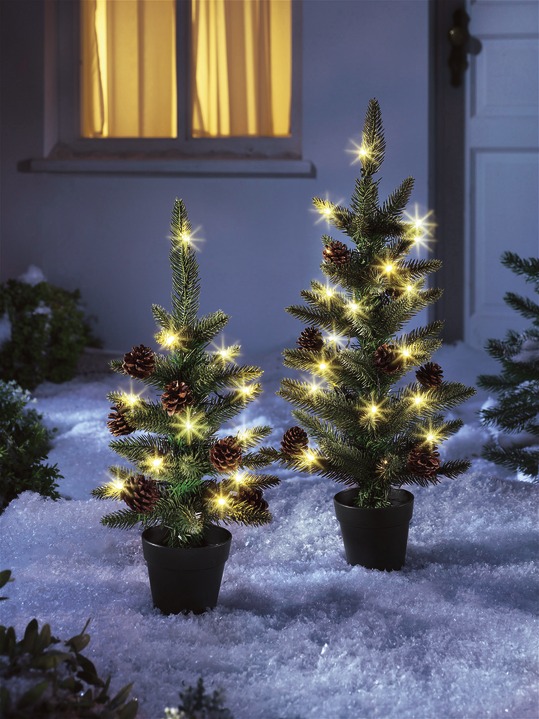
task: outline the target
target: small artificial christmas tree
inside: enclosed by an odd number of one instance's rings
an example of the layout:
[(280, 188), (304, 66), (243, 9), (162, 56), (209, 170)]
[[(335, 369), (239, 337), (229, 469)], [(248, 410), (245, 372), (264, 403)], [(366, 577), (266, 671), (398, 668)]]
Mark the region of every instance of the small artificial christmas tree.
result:
[(262, 391), (257, 381), (263, 371), (255, 366), (239, 365), (234, 362), (240, 351), (239, 345), (212, 349), (207, 348), (228, 322), (228, 317), (220, 310), (198, 318), (200, 285), (191, 225), (183, 201), (175, 200), (171, 223), (172, 313), (157, 305), (153, 305), (153, 315), (160, 328), (156, 338), (166, 353), (157, 353), (142, 344), (133, 348), (122, 359), (111, 363), (116, 372), (144, 382), (158, 397), (117, 391), (109, 394), (112, 406), (107, 425), (115, 438), (109, 445), (120, 455), (131, 462), (134, 468), (115, 466), (110, 468), (111, 480), (93, 491), (94, 497), (119, 499), (127, 506), (102, 518), (103, 525), (128, 528), (140, 523), (143, 527), (160, 526), (166, 528), (166, 545), (172, 547), (194, 547), (203, 544), (205, 530), (210, 524), (234, 522), (260, 526), (272, 520), (262, 490), (278, 483), (277, 477), (259, 472), (267, 463), (261, 452), (252, 449), (272, 431), (269, 426), (241, 427), (220, 438), (216, 434), (223, 424), (234, 417)]
[[(442, 290), (426, 287), (426, 276), (441, 267), (437, 259), (411, 259), (407, 256), (425, 232), (424, 218), (401, 218), (414, 184), (409, 177), (379, 206), (378, 183), (374, 178), (384, 158), (385, 144), (380, 109), (376, 100), (371, 100), (366, 114), (362, 144), (355, 149), (362, 166), (349, 209), (316, 197), (313, 202), (320, 215), (351, 240), (352, 246), (324, 234), (321, 269), (328, 281), (312, 281), (311, 288), (300, 293), (307, 304), (290, 306), (287, 311), (307, 325), (297, 340), (298, 348), (284, 350), (285, 366), (311, 375), (311, 380), (283, 378), (279, 394), (298, 408), (292, 412), (300, 425), (286, 431), (279, 451), (273, 454), (286, 466), (322, 475), (357, 489), (356, 506), (366, 508), (389, 507), (391, 489), (406, 484), (426, 485), (438, 483), (441, 476), (454, 477), (469, 468), (467, 460), (440, 461), (437, 445), (461, 428), (461, 420), (445, 420), (443, 413), (473, 395), (474, 390), (456, 382), (443, 381), (442, 368), (429, 358), (440, 345), (441, 321), (402, 333), (403, 326), (419, 311), (436, 301)], [(415, 380), (405, 385), (400, 380), (416, 366)], [(308, 447), (309, 436), (315, 445)]]
[[(481, 410), (482, 424), (495, 429), (492, 439), (483, 447), (483, 457), (539, 481), (539, 305), (531, 299), (508, 291), (503, 298), (506, 304), (532, 322), (532, 327), (521, 333), (513, 330), (508, 331), (504, 340), (490, 339), (486, 346), (487, 353), (501, 363), (501, 375), (483, 375), (478, 376), (478, 385), (496, 395), (496, 403)], [(513, 252), (504, 252), (501, 263), (533, 285), (535, 293), (539, 293), (539, 258), (523, 259)]]

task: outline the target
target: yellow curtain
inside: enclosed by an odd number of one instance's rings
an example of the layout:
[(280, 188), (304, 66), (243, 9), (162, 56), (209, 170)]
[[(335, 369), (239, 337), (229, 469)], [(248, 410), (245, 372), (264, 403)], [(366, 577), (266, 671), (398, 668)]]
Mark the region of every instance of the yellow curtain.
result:
[(192, 133), (194, 137), (238, 136), (288, 136), (290, 132), (291, 84), (292, 71), (291, 0), (192, 0), (191, 45)]
[(83, 137), (97, 138), (114, 137), (177, 137), (177, 123), (175, 0), (81, 0), (81, 131)]

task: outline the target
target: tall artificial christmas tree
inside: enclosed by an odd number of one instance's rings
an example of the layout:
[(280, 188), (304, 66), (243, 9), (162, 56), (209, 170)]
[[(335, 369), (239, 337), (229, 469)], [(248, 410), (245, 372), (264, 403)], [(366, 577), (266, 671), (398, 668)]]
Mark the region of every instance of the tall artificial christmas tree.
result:
[[(509, 330), (504, 340), (490, 339), (486, 346), (487, 353), (501, 364), (501, 375), (483, 375), (478, 376), (478, 385), (494, 394), (497, 400), (491, 405), (483, 408), (481, 412), (482, 423), (494, 430), (492, 438), (483, 448), (483, 457), (539, 481), (539, 305), (531, 299), (512, 292), (507, 292), (504, 297), (506, 304), (533, 324), (523, 332)], [(518, 275), (522, 276), (533, 286), (535, 293), (539, 293), (539, 258), (523, 259), (513, 252), (505, 252), (502, 256), (502, 264)]]
[[(380, 509), (392, 506), (394, 489), (408, 484), (429, 485), (438, 483), (441, 477), (455, 477), (469, 468), (468, 460), (441, 461), (437, 446), (461, 427), (460, 419), (445, 420), (444, 413), (473, 395), (474, 390), (457, 382), (444, 382), (442, 367), (430, 358), (440, 346), (441, 321), (403, 332), (404, 325), (418, 312), (440, 298), (441, 289), (427, 287), (426, 277), (441, 266), (437, 259), (410, 258), (410, 253), (430, 231), (426, 218), (403, 216), (414, 183), (408, 178), (380, 205), (376, 175), (384, 159), (385, 145), (379, 102), (371, 99), (366, 115), (361, 145), (355, 145), (357, 160), (361, 162), (361, 175), (356, 182), (350, 209), (317, 197), (313, 204), (322, 217), (349, 240), (349, 244), (324, 234), (321, 269), (327, 281), (312, 280), (310, 289), (301, 291), (305, 304), (288, 307), (287, 311), (306, 325), (297, 339), (297, 348), (284, 350), (284, 365), (310, 377), (283, 378), (279, 394), (297, 408), (292, 412), (299, 424), (285, 431), (280, 450), (274, 454), (285, 466), (325, 476), (353, 489), (353, 507)], [(404, 377), (413, 371), (415, 376), (405, 384)]]
[(198, 318), (200, 285), (192, 228), (183, 202), (177, 199), (172, 212), (170, 260), (172, 271), (172, 312), (154, 304), (153, 314), (159, 328), (156, 338), (163, 351), (156, 352), (144, 345), (135, 346), (120, 360), (111, 363), (114, 371), (146, 384), (148, 394), (118, 391), (109, 394), (112, 405), (107, 426), (114, 437), (109, 446), (131, 463), (131, 467), (119, 465), (110, 467), (110, 480), (92, 492), (98, 498), (112, 498), (123, 502), (124, 507), (103, 517), (102, 523), (111, 527), (127, 528), (140, 524), (144, 527), (160, 526), (164, 528), (164, 543), (170, 547), (197, 547), (203, 544), (207, 528), (213, 524), (236, 522), (249, 525), (263, 525), (272, 519), (262, 490), (279, 482), (275, 476), (259, 472), (268, 463), (259, 451), (252, 449), (272, 431), (269, 426), (237, 427), (218, 438), (218, 432), (262, 391), (257, 381), (263, 371), (255, 366), (237, 364), (234, 360), (240, 352), (240, 346), (219, 347), (211, 344), (227, 323), (228, 317), (220, 310)]

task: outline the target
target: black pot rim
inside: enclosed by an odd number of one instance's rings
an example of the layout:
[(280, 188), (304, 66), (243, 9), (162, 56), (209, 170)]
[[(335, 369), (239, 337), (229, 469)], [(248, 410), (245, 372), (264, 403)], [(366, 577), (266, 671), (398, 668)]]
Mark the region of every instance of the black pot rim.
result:
[(410, 521), (413, 513), (414, 495), (407, 490), (399, 489), (392, 489), (391, 495), (396, 501), (391, 506), (382, 508), (361, 508), (352, 503), (357, 493), (357, 487), (338, 492), (334, 497), (334, 506), (338, 521), (346, 524), (376, 527), (384, 526), (388, 528)]
[(392, 488), (390, 492), (390, 498), (395, 500), (390, 507), (384, 508), (361, 508), (352, 503), (353, 497), (357, 494), (358, 488), (354, 487), (338, 492), (334, 497), (334, 501), (345, 507), (348, 507), (365, 511), (379, 512), (391, 509), (408, 504), (414, 500), (414, 496), (410, 491), (400, 488)]
[(230, 543), (232, 538), (231, 532), (227, 529), (218, 525), (210, 524), (207, 529), (209, 534), (216, 539), (219, 537), (218, 541), (211, 541), (204, 545), (193, 547), (169, 547), (158, 542), (155, 537), (151, 538), (151, 534), (161, 533), (165, 530), (161, 525), (148, 527), (143, 531), (141, 536), (144, 543), (153, 547), (172, 552), (195, 552), (203, 553), (208, 550), (213, 550), (217, 547)]

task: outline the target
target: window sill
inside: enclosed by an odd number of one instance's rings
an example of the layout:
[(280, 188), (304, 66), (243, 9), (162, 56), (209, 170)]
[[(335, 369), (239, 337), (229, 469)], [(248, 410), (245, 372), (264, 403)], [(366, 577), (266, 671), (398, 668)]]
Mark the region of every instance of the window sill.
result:
[(63, 159), (57, 158), (37, 158), (20, 162), (18, 168), (20, 172), (41, 173), (70, 174), (160, 176), (211, 177), (263, 177), (316, 178), (316, 168), (309, 160), (287, 159), (249, 158), (182, 158), (138, 157), (134, 158), (72, 157)]

